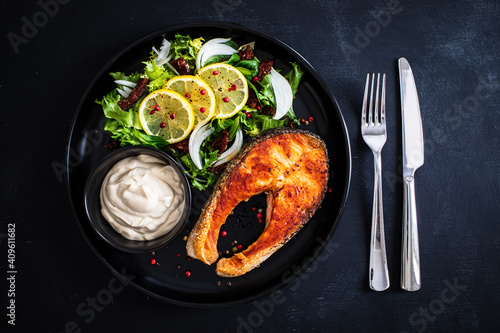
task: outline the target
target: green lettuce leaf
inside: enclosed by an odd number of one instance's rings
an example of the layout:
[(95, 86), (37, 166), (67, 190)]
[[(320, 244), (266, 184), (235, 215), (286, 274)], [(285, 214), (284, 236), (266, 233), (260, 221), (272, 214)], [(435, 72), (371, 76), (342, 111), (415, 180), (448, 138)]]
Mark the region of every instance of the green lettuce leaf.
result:
[(217, 176), (213, 172), (209, 171), (210, 165), (217, 160), (218, 160), (217, 151), (213, 151), (206, 141), (205, 141), (200, 150), (200, 155), (203, 165), (204, 165), (201, 171), (194, 164), (189, 154), (178, 156), (183, 165), (186, 169), (185, 171), (188, 178), (190, 178), (192, 186), (198, 190), (203, 191), (211, 185), (216, 182)]
[(159, 149), (164, 148), (168, 146), (168, 142), (162, 138), (157, 136), (148, 135), (141, 130), (135, 129), (137, 128), (124, 127), (117, 122), (119, 121), (107, 119), (104, 129), (109, 132), (112, 138), (119, 141), (121, 146), (132, 145), (143, 145), (153, 147)]
[(243, 127), (243, 129), (248, 135), (252, 137), (261, 134), (263, 131), (279, 127), (283, 127), (289, 124), (290, 120), (285, 118), (279, 120), (273, 119), (271, 115), (267, 115), (256, 112), (247, 112), (251, 115), (248, 117), (243, 113), (239, 114), (239, 120)]
[(96, 103), (102, 106), (103, 111), (106, 118), (116, 120), (121, 126), (126, 127), (133, 127), (134, 123), (134, 113), (125, 111), (122, 110), (118, 104), (121, 98), (121, 96), (117, 92), (115, 88), (114, 90), (105, 96), (103, 98), (101, 101), (96, 101)]
[(298, 88), (298, 86), (302, 78), (304, 73), (300, 66), (293, 62), (289, 63), (292, 65), (293, 69), (288, 73), (284, 76), (289, 82), (290, 85), (294, 96), (294, 98)]
[(127, 111), (124, 111), (119, 107), (118, 102), (121, 98), (114, 89), (113, 91), (108, 94), (100, 101), (96, 101), (97, 104), (101, 105), (104, 114), (107, 119), (105, 125), (104, 129), (109, 132), (112, 138), (120, 141), (121, 146), (129, 145), (144, 145), (158, 148), (162, 148), (168, 145), (167, 141), (160, 137), (148, 135), (143, 131), (139, 121), (138, 108), (140, 103), (140, 99), (135, 105), (135, 106)]
[(259, 101), (260, 104), (264, 106), (269, 106), (275, 108), (276, 104), (275, 97), (269, 74), (264, 77), (260, 83), (261, 89), (258, 89), (257, 97)]

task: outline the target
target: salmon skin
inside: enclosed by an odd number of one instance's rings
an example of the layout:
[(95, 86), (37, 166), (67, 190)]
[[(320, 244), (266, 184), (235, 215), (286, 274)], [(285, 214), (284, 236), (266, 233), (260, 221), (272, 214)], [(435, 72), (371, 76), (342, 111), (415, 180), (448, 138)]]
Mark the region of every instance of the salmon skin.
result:
[(250, 141), (228, 165), (215, 186), (213, 193), (207, 201), (196, 224), (191, 232), (187, 241), (187, 255), (210, 265), (218, 260), (217, 243), (220, 229), (227, 217), (239, 203), (263, 192), (267, 194), (266, 224), (264, 230), (258, 239), (244, 250), (235, 254), (230, 258), (223, 258), (218, 261), (215, 272), (221, 277), (233, 277), (242, 275), (259, 265), (290, 240), (312, 217), (320, 205), (326, 193), (328, 180), (328, 155), (325, 143), (320, 137), (310, 132), (297, 129), (280, 128), (267, 131)]

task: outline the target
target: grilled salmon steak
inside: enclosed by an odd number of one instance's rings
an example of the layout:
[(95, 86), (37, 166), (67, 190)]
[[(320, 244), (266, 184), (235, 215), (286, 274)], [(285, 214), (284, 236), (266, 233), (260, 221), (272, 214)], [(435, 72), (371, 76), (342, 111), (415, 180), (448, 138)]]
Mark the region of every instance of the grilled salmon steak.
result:
[(216, 272), (219, 276), (232, 277), (243, 275), (263, 262), (294, 236), (308, 221), (313, 215), (322, 201), (326, 192), (328, 179), (328, 158), (326, 146), (322, 139), (312, 133), (303, 130), (282, 128), (265, 132), (247, 144), (225, 169), (203, 209), (199, 219), (191, 232), (187, 241), (187, 252), (190, 257), (198, 259), (207, 264), (215, 263), (218, 258), (217, 244), (219, 232), (227, 217), (239, 203), (263, 192), (267, 194), (266, 224), (264, 230), (258, 239), (246, 249), (230, 258), (222, 258), (217, 262)]

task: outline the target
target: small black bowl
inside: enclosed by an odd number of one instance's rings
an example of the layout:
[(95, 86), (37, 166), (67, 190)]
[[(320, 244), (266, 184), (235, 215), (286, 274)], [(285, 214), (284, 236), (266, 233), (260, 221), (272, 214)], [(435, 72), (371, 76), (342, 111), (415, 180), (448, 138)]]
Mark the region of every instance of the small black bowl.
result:
[[(133, 253), (145, 253), (154, 251), (166, 245), (180, 233), (187, 223), (190, 214), (191, 204), (191, 192), (188, 180), (183, 170), (173, 158), (167, 154), (159, 150), (153, 148), (142, 146), (128, 146), (120, 149), (113, 152), (100, 161), (90, 174), (87, 180), (84, 192), (84, 203), (87, 216), (90, 223), (95, 232), (106, 242), (116, 248), (123, 251)], [(125, 158), (141, 154), (147, 154), (158, 158), (164, 161), (174, 169), (180, 177), (184, 191), (185, 206), (177, 224), (173, 229), (164, 235), (152, 240), (146, 241), (140, 241), (128, 240), (113, 229), (103, 216), (101, 212), (100, 193), (102, 182), (109, 171), (116, 163)]]

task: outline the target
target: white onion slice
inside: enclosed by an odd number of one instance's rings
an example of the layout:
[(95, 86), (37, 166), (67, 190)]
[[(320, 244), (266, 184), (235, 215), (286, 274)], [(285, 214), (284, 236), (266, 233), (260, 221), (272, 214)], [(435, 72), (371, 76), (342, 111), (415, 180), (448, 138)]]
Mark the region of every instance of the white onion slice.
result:
[(164, 63), (169, 61), (171, 57), (171, 55), (169, 55), (171, 46), (171, 44), (168, 40), (164, 39), (163, 38), (162, 44), (159, 51), (157, 51), (153, 46), (153, 50), (157, 53), (157, 57), (156, 62), (159, 65), (163, 65)]
[(130, 93), (132, 90), (130, 87), (124, 86), (123, 89), (124, 92), (128, 94), (130, 94)]
[(166, 63), (167, 67), (171, 70), (177, 75), (180, 75), (177, 71), (171, 64), (172, 63), (168, 62), (169, 59), (170, 61), (171, 56), (169, 56), (169, 57)]
[(235, 137), (235, 139), (231, 147), (222, 154), (221, 155), (219, 160), (212, 165), (214, 166), (218, 166), (228, 162), (234, 158), (240, 150), (242, 146), (243, 142), (243, 134), (241, 128), (242, 127), (239, 127)]
[(192, 132), (189, 141), (189, 153), (192, 160), (196, 167), (197, 167), (200, 171), (203, 167), (200, 156), (200, 148), (203, 142), (207, 137), (213, 133), (215, 129), (213, 128), (208, 123), (202, 126), (198, 125)]
[(129, 93), (127, 93), (121, 89), (119, 88), (117, 88), (117, 91), (122, 97), (127, 98), (129, 95)]
[(128, 87), (133, 88), (136, 86), (136, 83), (132, 82), (133, 81), (123, 80), (115, 80), (114, 82), (117, 84)]
[(196, 66), (197, 72), (203, 67), (205, 63), (211, 56), (216, 55), (231, 55), (234, 53), (239, 52), (228, 45), (222, 43), (228, 42), (231, 38), (216, 38), (205, 42), (199, 51), (196, 58)]
[(288, 81), (279, 73), (272, 67), (270, 74), (271, 82), (275, 96), (276, 104), (276, 112), (273, 119), (280, 119), (289, 111), (292, 106), (293, 100), (293, 93), (290, 85)]

